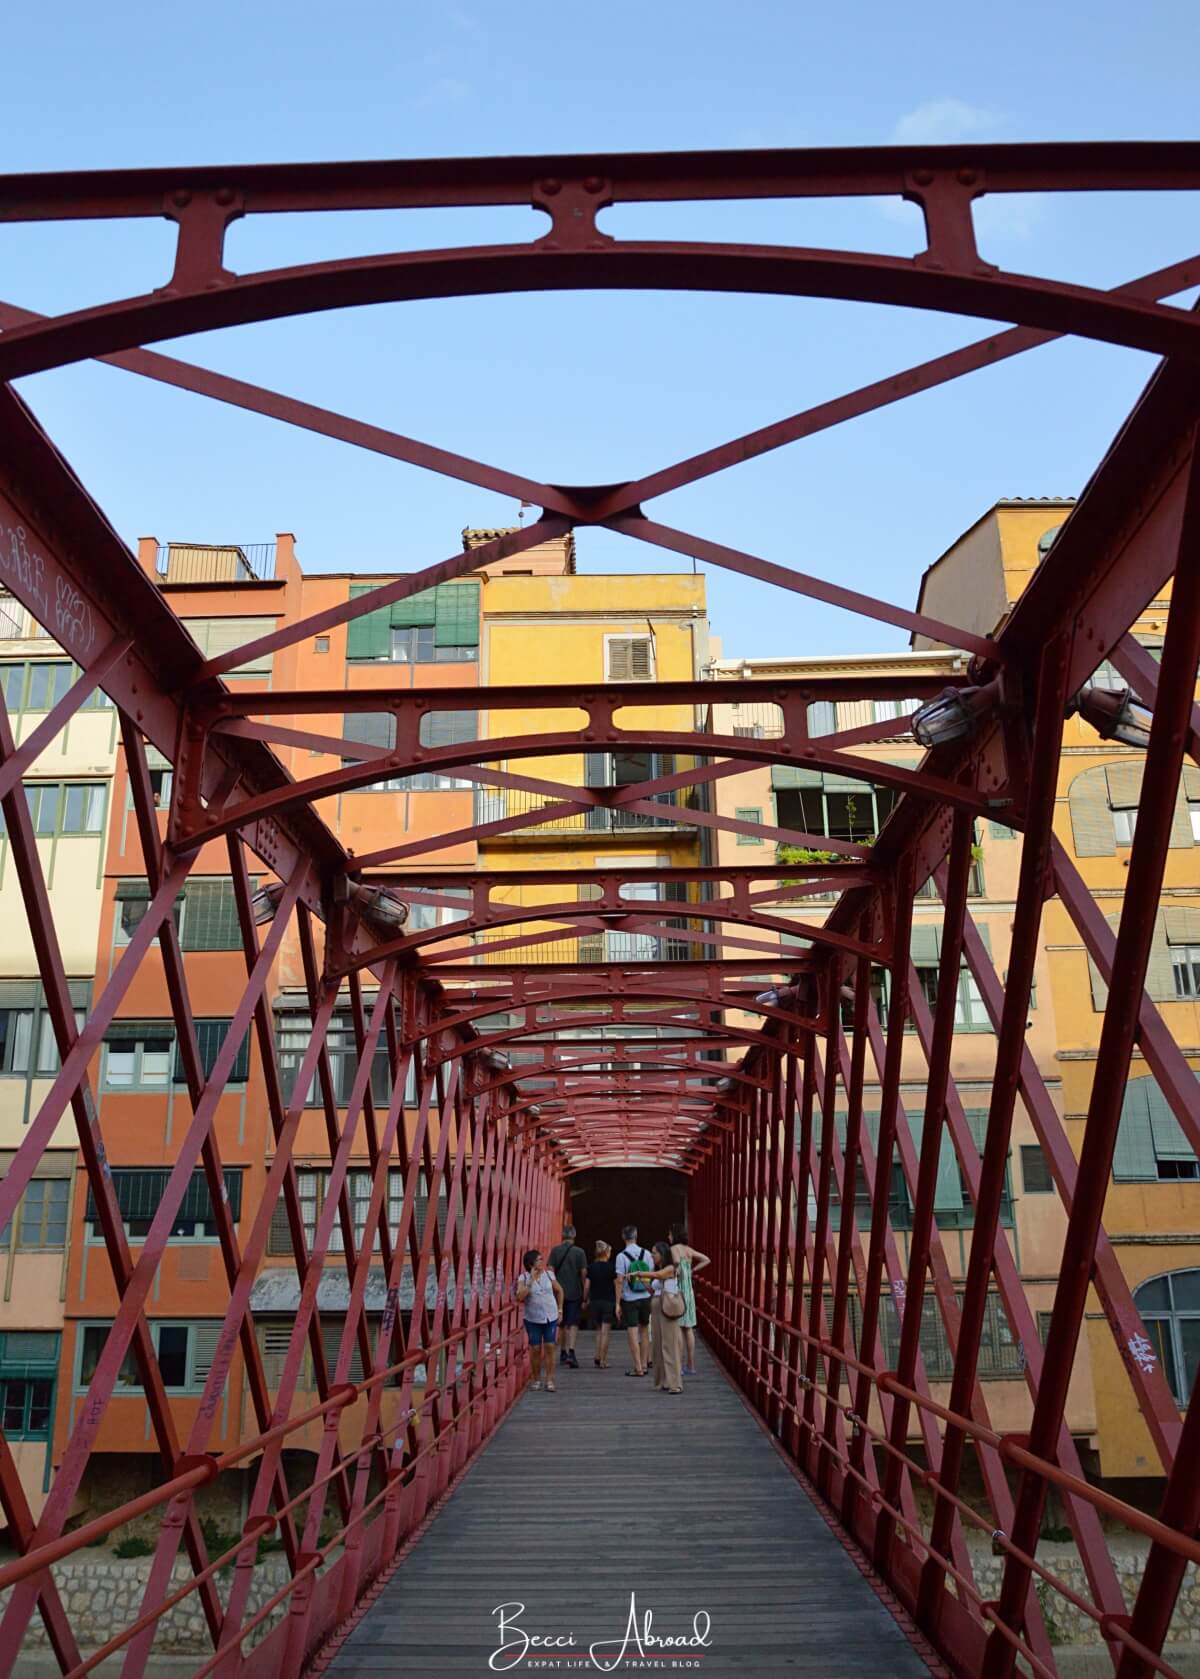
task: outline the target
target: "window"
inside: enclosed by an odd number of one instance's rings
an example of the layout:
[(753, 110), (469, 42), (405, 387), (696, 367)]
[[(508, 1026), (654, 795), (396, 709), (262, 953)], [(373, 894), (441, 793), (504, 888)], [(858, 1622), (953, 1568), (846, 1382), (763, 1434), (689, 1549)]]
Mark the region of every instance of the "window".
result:
[(1178, 998), (1195, 998), (1200, 996), (1200, 945), (1169, 944), (1175, 983), (1175, 993)]
[(328, 653), (330, 649), (330, 637), (327, 635), (319, 635), (314, 638), (314, 651), (317, 653)]
[[(1168, 901), (1156, 912), (1145, 981), (1145, 991), (1153, 1002), (1200, 1001), (1200, 969), (1196, 966), (1200, 955), (1200, 907)], [(1102, 1012), (1106, 1006), (1108, 990), (1098, 968), (1089, 955), (1088, 962), (1094, 1011)], [(1119, 914), (1106, 917), (1109, 927), (1116, 931), (1119, 925)]]
[(19, 1250), (52, 1250), (65, 1248), (71, 1185), (70, 1178), (34, 1178), (30, 1181), (20, 1201), (16, 1222), (16, 1245)]
[[(166, 1089), (170, 1085), (186, 1085), (186, 1076), (173, 1021), (163, 1020), (138, 1021), (114, 1020), (105, 1035), (103, 1083), (107, 1089), (133, 1091)], [(232, 1021), (225, 1019), (198, 1019), (194, 1020), (201, 1064), (206, 1079), (210, 1076)], [(226, 1082), (226, 1088), (246, 1084), (249, 1073), (250, 1037), (247, 1027)]]
[[(291, 1103), (294, 1082), (312, 1035), (312, 1024), (306, 1009), (290, 1009), (280, 1012), (277, 1021), (277, 1042), (279, 1069), (286, 1102)], [(335, 1098), (338, 1106), (345, 1107), (349, 1101), (358, 1059), (351, 1014), (347, 1011), (338, 1010), (331, 1021), (326, 1040), (331, 1066)], [(382, 1033), (371, 1072), (371, 1092), (376, 1103), (387, 1104), (391, 1093), (391, 1074), (385, 1037)], [(306, 1107), (322, 1107), (319, 1075), (315, 1075), (304, 1102)], [(415, 1100), (415, 1071), (410, 1058), (406, 1101)], [(368, 1019), (373, 1000), (365, 998)]]
[[(762, 824), (762, 807), (735, 808), (735, 818), (739, 821), (757, 824)], [(739, 833), (735, 836), (737, 845), (761, 845), (763, 841), (762, 837), (757, 835)]]
[[(6, 1006), (0, 1001), (0, 1075), (28, 1077), (32, 1075), (51, 1076), (59, 1070), (60, 1062), (51, 1018), (46, 1008), (34, 1005), (31, 999), (30, 1006)], [(81, 1030), (86, 1016), (83, 1010), (77, 1009), (74, 1014), (76, 1030)], [(40, 987), (17, 984), (13, 986), (13, 991), (40, 992)], [(73, 993), (79, 988), (73, 985)]]
[(1200, 1269), (1189, 1269), (1166, 1274), (1145, 1283), (1134, 1292), (1134, 1301), (1161, 1362), (1173, 1395), (1180, 1409), (1186, 1409), (1200, 1366)]
[[(195, 618), (184, 617), (181, 621), (207, 659), (212, 659), (270, 634), (279, 627), (275, 617), (241, 617)], [(246, 662), (225, 673), (226, 678), (270, 676), (274, 656), (269, 652), (251, 656)]]
[[(1009, 1379), (1022, 1376), (1024, 1369), (1023, 1351), (1013, 1336), (998, 1292), (992, 1291), (987, 1294), (978, 1357), (978, 1374), (981, 1379)], [(923, 1298), (920, 1337), (920, 1350), (928, 1379), (938, 1381), (948, 1381), (953, 1375), (953, 1357), (937, 1299), (927, 1292)], [(898, 1357), (900, 1341), (900, 1318), (891, 1297), (887, 1295), (885, 1308), (880, 1315), (880, 1330), (886, 1360), (893, 1366)], [(961, 1291), (957, 1297), (960, 1308), (963, 1297)], [(856, 1312), (854, 1327), (857, 1332), (858, 1316)]]
[[(908, 1192), (902, 1164), (896, 1159), (891, 1168), (888, 1214), (893, 1230), (907, 1230), (912, 1228), (912, 1205)], [(873, 1215), (872, 1201), (867, 1187), (864, 1164), (860, 1159), (856, 1162), (855, 1185), (855, 1221), (860, 1230), (870, 1229)], [(831, 1181), (830, 1218), (832, 1230), (840, 1229), (840, 1199), (835, 1182)]]
[(1126, 807), (1113, 807), (1112, 814), (1116, 846), (1132, 846), (1136, 826), (1137, 810), (1136, 805)]
[[(256, 1329), (268, 1388), (277, 1389), (281, 1382), (294, 1327), (293, 1318), (261, 1318), (256, 1320)], [(330, 1376), (335, 1369), (345, 1327), (345, 1318), (322, 1312), (321, 1335), (325, 1363)], [(316, 1386), (310, 1345), (306, 1339), (297, 1377), (297, 1387), (302, 1391), (311, 1391)], [(357, 1382), (365, 1378), (359, 1336), (355, 1334), (346, 1379)], [(364, 1314), (364, 1320), (372, 1348), (376, 1347), (381, 1325), (380, 1317)], [(396, 1313), (393, 1335), (406, 1335), (411, 1316), (410, 1312)], [(388, 1385), (401, 1386), (405, 1377), (398, 1373), (389, 1379)], [(388, 1357), (388, 1363), (395, 1363), (402, 1354), (397, 1350)]]
[(1023, 1189), (1026, 1194), (1052, 1193), (1055, 1188), (1049, 1164), (1039, 1143), (1021, 1145), (1020, 1151)]
[[(187, 1322), (152, 1321), (149, 1326), (164, 1387), (169, 1391), (201, 1391), (210, 1371), (221, 1329), (220, 1320)], [(76, 1383), (77, 1391), (85, 1391), (94, 1376), (111, 1323), (81, 1325)], [(124, 1358), (113, 1390), (114, 1394), (141, 1391), (141, 1382), (134, 1355), (131, 1349)]]
[(40, 837), (67, 836), (100, 834), (103, 830), (108, 785), (103, 781), (71, 783), (55, 782), (26, 782), (25, 793), (34, 832)]
[(1157, 1083), (1151, 1075), (1128, 1080), (1122, 1105), (1112, 1169), (1114, 1182), (1150, 1182), (1200, 1179), (1200, 1163)]
[[(349, 623), (347, 631), (347, 660), (352, 661), (392, 662), (465, 662), (478, 658), (481, 587), (475, 578), (435, 586), (366, 613)], [(350, 586), (351, 600), (372, 592), (383, 579), (373, 583)]]
[[(129, 1240), (145, 1240), (162, 1199), (171, 1173), (169, 1168), (114, 1168), (111, 1175), (115, 1197)], [(171, 1240), (215, 1240), (218, 1232), (205, 1173), (198, 1168), (193, 1174), (169, 1235)], [(235, 1223), (242, 1214), (242, 1168), (227, 1168), (224, 1172), (224, 1184), (231, 1217)], [(86, 1209), (86, 1233), (89, 1240), (102, 1239), (93, 1192), (89, 1188)]]
[[(965, 965), (959, 971), (954, 1021), (954, 1030), (964, 1032), (989, 1032), (993, 1029), (974, 978)], [(931, 1010), (936, 1006), (939, 981), (939, 968), (935, 966), (917, 966), (917, 972), (923, 993)]]
[[(1067, 791), (1075, 853), (1080, 857), (1110, 855), (1132, 843), (1144, 776), (1144, 755), (1131, 753), (1126, 757), (1084, 771), (1074, 777)], [(1196, 844), (1200, 811), (1200, 767), (1186, 764), (1177, 788), (1168, 844), (1171, 849), (1189, 848)]]
[[(12, 662), (0, 667), (0, 688), (9, 711), (48, 712), (63, 698), (80, 675), (80, 669), (69, 660)], [(81, 709), (111, 709), (112, 700), (98, 687), (85, 700)]]
[(0, 1407), (5, 1435), (10, 1439), (48, 1439), (53, 1406), (54, 1382), (52, 1378), (25, 1379), (21, 1378), (1, 1378), (0, 1383)]
[(403, 663), (474, 662), (478, 655), (478, 647), (452, 644), (437, 644), (435, 625), (390, 628), (390, 662)]
[(904, 719), (908, 719), (921, 702), (913, 699), (876, 699), (871, 702), (874, 722)]
[[(328, 1171), (299, 1167), (296, 1173), (298, 1194), (307, 1242), (312, 1245), (331, 1175)], [(356, 1247), (362, 1243), (371, 1195), (372, 1174), (369, 1170), (353, 1169), (346, 1173), (346, 1187), (350, 1205)], [(285, 1203), (282, 1193), (272, 1215), (267, 1252), (273, 1255), (292, 1255), (293, 1250)], [(393, 1168), (388, 1173), (386, 1216), (393, 1238), (397, 1232), (403, 1211), (404, 1173)], [(335, 1215), (329, 1245), (329, 1252), (344, 1252), (344, 1240), (340, 1215)], [(427, 1198), (419, 1192), (414, 1213), (418, 1236), (422, 1234)], [(443, 1204), (439, 1211), (438, 1228), (442, 1234), (445, 1228), (445, 1187), (443, 1183)], [(377, 1251), (379, 1243), (377, 1230), (373, 1246)]]
[(107, 1089), (137, 1091), (152, 1089), (164, 1090), (169, 1086), (175, 1032), (171, 1023), (158, 1021), (130, 1022), (113, 1022), (105, 1038), (102, 1082)]
[[(364, 744), (380, 746), (390, 750), (395, 746), (396, 735), (395, 720), (391, 714), (382, 712), (345, 713), (343, 720), (343, 738)], [(391, 776), (368, 784), (355, 790), (359, 792), (383, 792), (469, 790), (473, 784), (446, 774), (434, 771), (420, 771), (412, 774)], [(477, 713), (466, 712), (455, 714), (438, 714), (428, 720), (442, 736), (454, 732), (441, 721), (449, 715), (461, 718), (462, 740), (475, 740), (477, 733)], [(458, 741), (442, 738), (426, 740), (423, 726), (422, 735), (423, 744), (454, 744)], [(362, 761), (353, 759), (342, 759), (344, 765)]]
[(653, 681), (655, 676), (655, 651), (653, 637), (649, 635), (635, 636), (605, 635), (604, 640), (605, 662), (605, 680), (610, 681)]
[(848, 777), (785, 766), (772, 766), (772, 777), (778, 825), (797, 831), (865, 843), (873, 841), (894, 806), (897, 796), (893, 791)]
[[(177, 897), (173, 912), (182, 950), (186, 952), (242, 950), (242, 941), (232, 880), (229, 876), (191, 878)], [(150, 901), (149, 882), (137, 879), (122, 879), (117, 882), (116, 893), (117, 902), (116, 941), (121, 944), (129, 942), (145, 914)]]
[(808, 734), (813, 737), (827, 735), (836, 732), (837, 727), (836, 704), (830, 701), (819, 701), (809, 704), (807, 711)]

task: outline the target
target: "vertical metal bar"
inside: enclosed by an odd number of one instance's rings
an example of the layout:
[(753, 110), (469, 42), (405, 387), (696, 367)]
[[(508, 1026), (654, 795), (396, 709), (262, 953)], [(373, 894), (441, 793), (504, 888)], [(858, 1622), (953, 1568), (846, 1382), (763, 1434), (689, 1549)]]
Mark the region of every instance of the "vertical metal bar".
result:
[[(949, 1404), (951, 1410), (968, 1413), (974, 1389), (1007, 1164), (1043, 904), (1049, 881), (1050, 842), (1066, 700), (1067, 648), (1061, 637), (1050, 637), (1042, 652), (1036, 693), (1027, 816), (1003, 1014), (999, 1030), (988, 1125)], [(952, 1503), (938, 1491), (931, 1529), (931, 1553), (923, 1566), (917, 1608), (917, 1623), (935, 1635), (944, 1595), (944, 1556), (959, 1518)], [(962, 1429), (950, 1423), (946, 1430), (939, 1481), (947, 1493), (957, 1493), (965, 1445)]]

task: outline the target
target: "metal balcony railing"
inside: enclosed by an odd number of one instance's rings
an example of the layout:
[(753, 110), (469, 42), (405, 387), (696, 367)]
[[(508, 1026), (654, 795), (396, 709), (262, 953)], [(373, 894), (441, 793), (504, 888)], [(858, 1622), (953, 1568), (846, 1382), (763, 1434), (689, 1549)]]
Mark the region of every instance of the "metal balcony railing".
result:
[[(516, 834), (549, 831), (560, 833), (587, 835), (667, 828), (680, 825), (672, 810), (695, 808), (694, 789), (681, 789), (653, 796), (653, 803), (663, 805), (663, 816), (659, 818), (619, 807), (594, 807), (582, 812), (553, 817), (517, 830)], [(488, 823), (510, 817), (531, 814), (555, 802), (542, 795), (511, 789), (480, 789), (476, 791), (474, 819), (477, 824)]]
[(237, 543), (209, 544), (167, 543), (158, 545), (156, 560), (157, 576), (162, 583), (248, 583), (274, 580), (276, 560), (276, 542), (241, 544)]

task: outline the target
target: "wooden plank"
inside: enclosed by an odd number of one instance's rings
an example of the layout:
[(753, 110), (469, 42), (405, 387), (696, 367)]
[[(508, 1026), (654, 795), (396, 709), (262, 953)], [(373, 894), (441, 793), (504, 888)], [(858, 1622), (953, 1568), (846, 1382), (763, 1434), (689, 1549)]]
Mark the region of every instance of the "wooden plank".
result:
[[(699, 1374), (679, 1397), (656, 1393), (650, 1380), (626, 1379), (623, 1337), (604, 1372), (593, 1367), (591, 1335), (580, 1334), (580, 1370), (559, 1369), (556, 1394), (527, 1392), (327, 1670), (335, 1679), (377, 1679), (377, 1675), (487, 1675), (493, 1672), (595, 1674), (588, 1646), (604, 1639), (604, 1666), (617, 1673), (765, 1676), (786, 1673), (813, 1679), (858, 1679), (867, 1672), (899, 1679), (927, 1679), (929, 1670), (702, 1347)], [(712, 1617), (708, 1643), (697, 1649), (646, 1648), (643, 1662), (631, 1638), (624, 1659), (610, 1668), (629, 1623), (632, 1592), (641, 1627), (648, 1610), (654, 1635), (691, 1637), (697, 1614)], [(531, 1650), (510, 1668), (488, 1661), (500, 1644), (496, 1607), (523, 1602), (508, 1633), (575, 1638), (571, 1648)]]

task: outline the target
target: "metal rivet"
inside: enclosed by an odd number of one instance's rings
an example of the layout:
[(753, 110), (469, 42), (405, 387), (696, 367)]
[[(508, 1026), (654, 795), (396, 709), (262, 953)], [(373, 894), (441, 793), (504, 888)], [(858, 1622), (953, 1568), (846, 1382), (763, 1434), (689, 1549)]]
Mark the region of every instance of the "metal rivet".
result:
[(190, 191), (180, 189), (173, 193), (172, 198), (172, 202), (178, 207), (182, 208), (188, 206), (192, 200), (192, 196)]
[(916, 184), (922, 186), (926, 186), (932, 183), (933, 177), (933, 172), (926, 168), (922, 168), (915, 171), (913, 175), (913, 179)]
[(965, 168), (959, 170), (958, 175), (959, 182), (964, 185), (974, 185), (978, 178), (976, 170)]
[(546, 196), (553, 196), (561, 191), (562, 182), (555, 178), (549, 178), (541, 183), (541, 187), (542, 193)]
[(597, 176), (589, 176), (583, 181), (584, 188), (588, 193), (597, 194), (602, 190), (604, 184), (603, 179)]
[(227, 206), (234, 202), (235, 194), (231, 188), (226, 187), (219, 190), (215, 195), (215, 200), (218, 205)]

